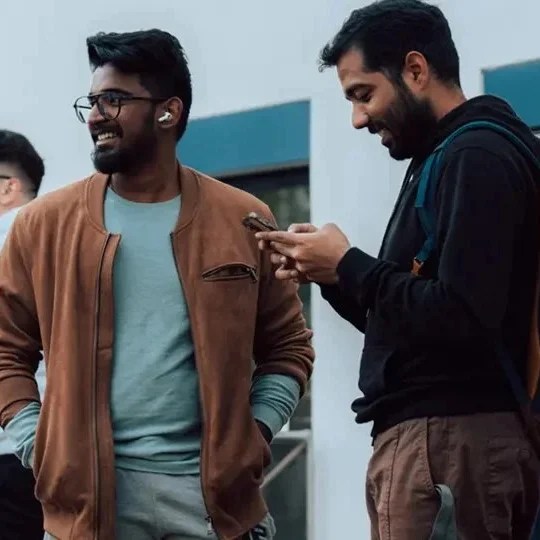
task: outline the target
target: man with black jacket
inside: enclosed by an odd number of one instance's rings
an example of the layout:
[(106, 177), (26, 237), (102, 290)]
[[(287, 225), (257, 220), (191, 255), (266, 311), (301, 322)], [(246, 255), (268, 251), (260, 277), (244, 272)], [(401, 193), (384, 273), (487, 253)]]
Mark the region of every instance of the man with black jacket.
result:
[(451, 142), (444, 155), (435, 203), (436, 241), (434, 252), (419, 276), (411, 273), (412, 261), (426, 239), (414, 206), (418, 185), (418, 175), (427, 156), (456, 129), (473, 120), (489, 120), (513, 132), (540, 158), (540, 144), (506, 102), (488, 95), (466, 100), (460, 86), (458, 56), (446, 18), (438, 8), (417, 0), (384, 0), (354, 11), (336, 36), (321, 52), (321, 67), (335, 66), (346, 97), (352, 104), (353, 127), (378, 134), (394, 160), (412, 159), (377, 259), (352, 246), (336, 225), (328, 224), (319, 229), (309, 224), (292, 225), (288, 232), (260, 233), (261, 248), (273, 248), (277, 279), (304, 279), (321, 284), (322, 294), (342, 317), (366, 334), (358, 385), (364, 395), (352, 404), (359, 423), (373, 422), (374, 452), (368, 468), (366, 494), (373, 539), (421, 540), (429, 537), (440, 505), (435, 485), (447, 485), (453, 494), (458, 537), (465, 540), (529, 539), (538, 506), (540, 465), (521, 423), (516, 402), (487, 335), (491, 334), (503, 342), (523, 380), (539, 248), (539, 211), (535, 179), (530, 164), (513, 143), (489, 128), (466, 132)]

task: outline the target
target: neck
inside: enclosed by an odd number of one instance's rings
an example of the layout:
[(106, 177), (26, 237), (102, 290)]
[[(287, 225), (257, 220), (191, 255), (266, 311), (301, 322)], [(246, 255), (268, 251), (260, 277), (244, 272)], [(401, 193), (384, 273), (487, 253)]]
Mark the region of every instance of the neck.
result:
[(175, 154), (172, 152), (168, 158), (159, 157), (153, 161), (139, 167), (138, 170), (128, 173), (113, 173), (111, 183), (113, 189), (117, 194), (126, 199), (134, 202), (151, 203), (167, 201), (179, 195), (181, 189), (178, 174), (178, 165)]
[(439, 121), (456, 108), (463, 104), (467, 100), (461, 88), (443, 88), (432, 102), (433, 109), (438, 122)]
[(18, 208), (26, 204), (31, 199), (22, 198), (22, 197), (16, 201), (9, 204), (3, 205), (0, 206), (0, 216), (1, 216), (12, 210), (16, 208)]

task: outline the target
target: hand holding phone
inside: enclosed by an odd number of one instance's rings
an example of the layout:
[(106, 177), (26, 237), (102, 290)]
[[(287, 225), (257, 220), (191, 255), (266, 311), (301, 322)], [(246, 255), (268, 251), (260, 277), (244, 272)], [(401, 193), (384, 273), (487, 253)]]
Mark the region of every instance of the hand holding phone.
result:
[[(282, 256), (278, 253), (272, 252), (270, 256), (272, 263), (277, 266), (276, 274), (276, 278), (280, 280), (291, 280), (302, 283), (307, 283), (305, 276), (301, 275), (295, 268), (295, 261)], [(265, 232), (278, 230), (271, 222), (254, 212), (250, 212), (247, 216), (243, 218), (242, 222), (245, 227), (254, 232)], [(259, 244), (259, 250), (264, 251), (269, 249), (268, 243), (260, 239)], [(309, 227), (314, 227), (310, 225)]]

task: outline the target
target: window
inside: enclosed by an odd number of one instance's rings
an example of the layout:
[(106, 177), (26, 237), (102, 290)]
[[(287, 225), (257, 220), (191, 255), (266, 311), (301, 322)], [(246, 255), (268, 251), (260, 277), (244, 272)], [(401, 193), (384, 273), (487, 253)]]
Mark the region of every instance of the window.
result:
[(532, 59), (527, 61), (483, 70), (484, 88), (486, 93), (498, 96), (506, 100), (514, 109), (523, 121), (536, 131), (540, 126), (540, 109), (537, 98), (540, 88), (540, 59)]

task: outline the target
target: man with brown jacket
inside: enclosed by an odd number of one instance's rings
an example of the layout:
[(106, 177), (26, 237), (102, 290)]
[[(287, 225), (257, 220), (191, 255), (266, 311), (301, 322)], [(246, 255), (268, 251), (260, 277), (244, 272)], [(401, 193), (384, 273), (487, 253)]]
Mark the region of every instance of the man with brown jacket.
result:
[[(0, 259), (0, 424), (10, 437), (23, 464), (34, 469), (37, 496), (43, 505), (47, 538), (87, 540), (205, 539), (272, 538), (275, 531), (259, 488), (270, 457), (269, 442), (291, 415), (312, 371), (313, 352), (295, 285), (274, 280), (269, 256), (259, 253), (255, 238), (240, 222), (251, 210), (273, 219), (267, 207), (255, 198), (177, 163), (176, 146), (186, 127), (191, 101), (190, 75), (183, 49), (172, 35), (156, 30), (123, 34), (100, 34), (86, 40), (93, 74), (91, 92), (74, 103), (79, 120), (87, 123), (95, 145), (93, 159), (98, 173), (29, 204), (17, 216)], [(47, 393), (41, 405), (34, 376), (43, 349), (47, 364)]]

